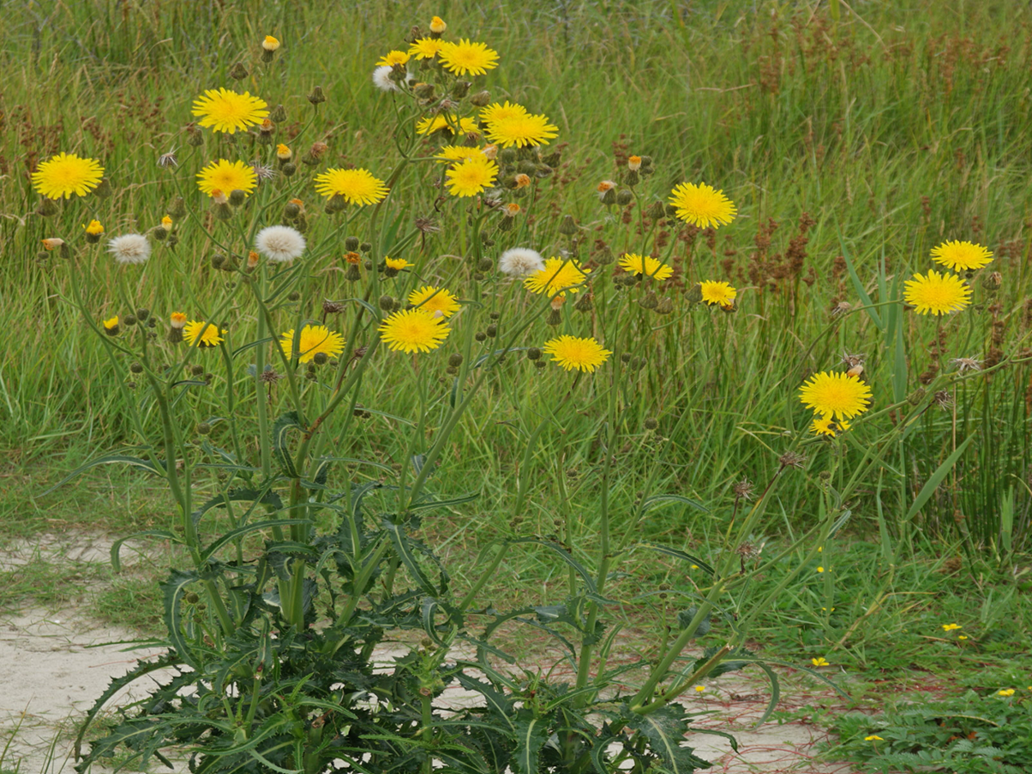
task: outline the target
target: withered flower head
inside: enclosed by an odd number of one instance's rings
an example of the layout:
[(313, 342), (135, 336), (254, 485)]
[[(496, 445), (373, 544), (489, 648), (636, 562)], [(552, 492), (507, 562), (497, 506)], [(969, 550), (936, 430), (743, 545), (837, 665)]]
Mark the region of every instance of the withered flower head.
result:
[(950, 363), (954, 365), (959, 373), (963, 373), (966, 371), (980, 371), (982, 368), (982, 363), (974, 358), (959, 357), (951, 360)]
[(744, 479), (733, 486), (733, 491), (737, 497), (748, 501), (753, 499), (754, 492), (754, 484), (747, 479)]
[(791, 450), (783, 453), (779, 458), (779, 462), (782, 469), (793, 467), (797, 468), (801, 468), (806, 459), (805, 457)]

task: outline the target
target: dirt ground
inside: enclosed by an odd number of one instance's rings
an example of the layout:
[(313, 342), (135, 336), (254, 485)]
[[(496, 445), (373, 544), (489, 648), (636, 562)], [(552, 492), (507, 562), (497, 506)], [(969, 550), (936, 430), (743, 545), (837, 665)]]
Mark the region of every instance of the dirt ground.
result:
[[(138, 634), (104, 625), (74, 609), (50, 610), (29, 604), (0, 613), (0, 772), (39, 773), (73, 773), (72, 747), (76, 726), (113, 677), (122, 675), (139, 660), (158, 655), (159, 649), (128, 650), (125, 642), (139, 638)], [(733, 752), (726, 738), (695, 732), (686, 741), (700, 757), (715, 763), (708, 772), (745, 773), (853, 773), (849, 764), (816, 763), (814, 746), (827, 737), (824, 729), (800, 722), (770, 723), (755, 727), (770, 698), (766, 682), (757, 677), (728, 675), (706, 682), (706, 690), (683, 700), (692, 712), (706, 714), (696, 726), (730, 733), (738, 740), (739, 752)], [(109, 542), (97, 536), (69, 538), (44, 537), (34, 544), (16, 545), (0, 552), (0, 569), (13, 570), (33, 556), (82, 562), (107, 562)], [(779, 710), (791, 710), (806, 706), (838, 706), (837, 696), (804, 675), (784, 676)], [(448, 689), (439, 700), (443, 707), (456, 707), (467, 701), (461, 689)], [(378, 660), (389, 663), (395, 654), (385, 648)], [(121, 697), (132, 697), (132, 686)], [(132, 550), (123, 559), (132, 560)]]

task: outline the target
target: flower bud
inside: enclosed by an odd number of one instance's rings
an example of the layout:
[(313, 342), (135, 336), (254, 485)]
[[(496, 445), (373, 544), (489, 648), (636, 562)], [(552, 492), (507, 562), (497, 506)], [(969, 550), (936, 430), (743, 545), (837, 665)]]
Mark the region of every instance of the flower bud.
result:
[(630, 204), (634, 201), (634, 195), (632, 191), (628, 189), (622, 189), (617, 192), (615, 199), (618, 206), (624, 207)]
[(672, 299), (668, 297), (664, 297), (659, 300), (655, 312), (660, 315), (672, 314), (674, 307)]
[(483, 332), (475, 332), (475, 340), (478, 342), (484, 342), (488, 336)]
[(643, 154), (640, 158), (640, 165), (643, 171), (644, 171), (652, 167), (653, 161), (651, 157)]
[(483, 257), (478, 261), (477, 270), (481, 272), (486, 272), (490, 271), (494, 267), (494, 263), (491, 258)]
[(616, 203), (617, 199), (616, 190), (612, 187), (605, 190), (600, 197), (601, 201), (604, 205), (612, 205)]
[(527, 358), (532, 361), (536, 361), (540, 359), (542, 355), (541, 349), (537, 347), (530, 347), (527, 351)]
[(236, 80), (241, 80), (248, 77), (249, 72), (246, 66), (242, 62), (238, 62), (229, 70), (229, 76)]
[(604, 266), (612, 264), (615, 260), (611, 249), (607, 244), (595, 253), (594, 258), (599, 265)]
[(155, 240), (160, 241), (164, 241), (169, 233), (167, 229), (163, 226), (160, 225), (155, 227), (151, 230), (150, 234)]
[(503, 164), (510, 165), (517, 161), (517, 153), (515, 149), (511, 148), (504, 148), (498, 155), (498, 157)]
[(433, 36), (440, 36), (447, 29), (447, 25), (439, 16), (434, 16), (429, 25), (429, 29)]
[(204, 372), (204, 367), (199, 364), (195, 364), (191, 366), (190, 372), (194, 376), (201, 376)]
[(308, 101), (313, 105), (317, 105), (326, 101), (326, 97), (321, 86), (317, 85), (312, 90), (307, 97)]
[(647, 209), (646, 214), (651, 220), (656, 221), (663, 219), (665, 216), (665, 211), (664, 204), (659, 201), (654, 201)]
[(318, 352), (313, 355), (313, 362), (317, 365), (325, 365), (329, 359), (326, 353)]
[(230, 220), (233, 216), (233, 210), (228, 202), (218, 202), (213, 205), (213, 212), (216, 219), (221, 220)]
[(205, 422), (199, 422), (196, 427), (196, 432), (200, 435), (208, 435), (211, 433), (212, 427), (209, 423)]
[(325, 212), (331, 215), (339, 213), (345, 210), (347, 206), (347, 203), (343, 196), (339, 194), (333, 194), (327, 201), (324, 207)]
[(361, 275), (358, 264), (349, 263), (346, 271), (345, 278), (346, 281), (353, 282), (357, 281), (361, 279)]
[(588, 312), (592, 310), (592, 297), (590, 293), (579, 294), (578, 300), (574, 306), (575, 310), (582, 313)]
[(99, 198), (104, 199), (109, 197), (112, 195), (112, 191), (110, 181), (107, 177), (104, 177), (93, 191), (93, 195)]
[(559, 229), (559, 233), (570, 236), (569, 235), (577, 234), (578, 228), (572, 216), (568, 215), (565, 215), (562, 220)]
[(235, 207), (238, 207), (242, 205), (246, 199), (246, 192), (239, 189), (235, 189), (230, 192), (229, 199), (229, 204)]
[(907, 398), (908, 403), (912, 406), (918, 406), (923, 402), (926, 396), (926, 392), (925, 389), (920, 387), (911, 393)]
[(362, 242), (359, 246), (359, 251), (364, 254), (368, 254), (372, 249), (371, 243), (367, 242)]
[(498, 331), (497, 325), (492, 324), (487, 327), (485, 333), (490, 338), (496, 338)]
[(562, 316), (559, 309), (550, 309), (550, 311), (546, 321), (547, 325), (554, 326), (559, 326), (562, 322)]
[(658, 300), (655, 291), (651, 290), (639, 301), (639, 305), (646, 309), (656, 309), (658, 305)]
[(451, 355), (448, 360), (448, 366), (458, 368), (462, 364), (464, 359), (461, 354), (456, 353)]
[(457, 81), (452, 88), (452, 96), (456, 99), (463, 99), (467, 94), (471, 85), (471, 83), (467, 81)]
[(700, 283), (695, 283), (685, 292), (685, 298), (690, 305), (694, 305), (702, 302), (702, 291)]
[(1002, 286), (1002, 276), (1000, 272), (994, 271), (983, 277), (982, 284), (987, 291), (995, 292)]
[(124, 324), (129, 327), (133, 326), (138, 322), (135, 316), (131, 314), (127, 314), (123, 320)]
[(40, 204), (37, 213), (43, 217), (50, 217), (56, 215), (58, 212), (58, 207), (56, 202), (46, 197)]
[(134, 374), (139, 374), (143, 373), (144, 369), (143, 365), (138, 362), (133, 362), (129, 368), (130, 372)]
[(290, 178), (296, 173), (297, 169), (296, 165), (292, 163), (286, 163), (281, 167), (281, 172), (285, 177)]
[(624, 177), (624, 182), (629, 186), (633, 187), (638, 184), (640, 180), (640, 176), (638, 170), (629, 170)]
[(484, 107), (488, 105), (491, 99), (490, 93), (486, 90), (482, 90), (470, 96), (469, 100), (472, 105), (476, 107)]
[(225, 261), (225, 256), (220, 253), (216, 253), (211, 256), (210, 263), (213, 269), (220, 269), (223, 265)]
[(561, 159), (561, 154), (559, 151), (555, 151), (546, 156), (542, 160), (542, 162), (549, 167), (554, 168), (560, 165)]
[(187, 132), (187, 137), (186, 141), (189, 146), (194, 147), (202, 146), (204, 141), (201, 132), (195, 127), (191, 127)]
[(180, 344), (183, 340), (183, 333), (181, 328), (170, 327), (167, 334), (166, 341), (171, 344)]
[(659, 425), (657, 419), (649, 417), (644, 420), (643, 425), (646, 430), (653, 431), (657, 429)]
[(424, 100), (430, 100), (434, 97), (435, 89), (434, 84), (425, 83), (421, 82), (416, 84), (413, 90), (417, 98)]
[(140, 308), (136, 310), (136, 316), (139, 321), (143, 322), (147, 321), (150, 316), (150, 310), (146, 308)]

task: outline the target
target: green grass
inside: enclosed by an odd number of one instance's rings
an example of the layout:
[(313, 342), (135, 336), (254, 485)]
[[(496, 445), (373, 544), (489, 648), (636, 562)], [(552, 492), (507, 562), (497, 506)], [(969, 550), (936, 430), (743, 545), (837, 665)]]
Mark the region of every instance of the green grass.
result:
[[(493, 235), (499, 248), (524, 243), (548, 253), (570, 245), (558, 232), (559, 215), (571, 214), (583, 230), (586, 261), (597, 238), (617, 253), (645, 244), (633, 223), (610, 222), (594, 193), (597, 181), (618, 175), (613, 152), (649, 154), (658, 170), (644, 187), (651, 198), (683, 180), (704, 180), (724, 190), (739, 206), (736, 222), (673, 252), (680, 278), (729, 280), (742, 291), (735, 315), (678, 313), (663, 319), (634, 308), (645, 365), (620, 387), (621, 445), (609, 496), (615, 528), (705, 555), (719, 545), (730, 521), (736, 481), (765, 482), (778, 468), (778, 458), (809, 419), (795, 395), (808, 374), (838, 367), (842, 352), (864, 353), (877, 409), (916, 396), (934, 360), (930, 344), (942, 336), (942, 371), (952, 358), (1003, 359), (1003, 369), (956, 385), (946, 410), (933, 404), (850, 505), (851, 519), (822, 553), (823, 574), (808, 569), (755, 623), (757, 641), (789, 662), (824, 656), (836, 666), (896, 680), (916, 669), (971, 677), (1027, 660), (1029, 636), (1030, 37), (1026, 10), (1010, 3), (873, 2), (819, 7), (676, 2), (424, 3), (120, 3), (95, 1), (56, 5), (45, 19), (31, 6), (11, 7), (0, 33), (5, 82), (0, 98), (0, 326), (7, 334), (0, 358), (0, 536), (6, 541), (55, 530), (124, 533), (171, 526), (172, 503), (155, 479), (107, 466), (43, 496), (64, 474), (98, 453), (139, 442), (128, 422), (127, 401), (144, 403), (143, 391), (120, 392), (129, 369), (114, 368), (72, 304), (71, 271), (56, 254), (37, 258), (42, 237), (80, 238), (80, 223), (97, 216), (112, 234), (155, 226), (170, 204), (169, 174), (155, 166), (158, 155), (176, 147), (186, 187), (204, 155), (187, 144), (191, 102), (203, 89), (232, 84), (227, 71), (240, 60), (254, 73), (239, 85), (285, 106), (287, 137), (313, 113), (304, 96), (320, 84), (329, 98), (306, 137), (328, 141), (327, 165), (355, 164), (386, 175), (395, 162), (396, 110), (369, 82), (374, 61), (437, 12), (456, 34), (486, 41), (501, 53), (501, 67), (482, 80), (495, 98), (518, 100), (558, 124), (564, 162), (542, 186), (543, 209), (514, 233)], [(463, 586), (477, 576), (472, 560), (486, 541), (513, 533), (508, 517), (521, 482), (530, 486), (521, 530), (548, 536), (570, 514), (586, 547), (599, 529), (600, 436), (607, 395), (585, 380), (570, 405), (558, 410), (571, 383), (512, 356), (475, 399), (431, 483), (442, 496), (479, 492), (479, 500), (441, 511), (424, 523)], [(989, 245), (1004, 283), (995, 297), (977, 285), (975, 306), (942, 325), (910, 313), (893, 327), (887, 307), (833, 317), (836, 304), (897, 299), (904, 279), (929, 267), (929, 249), (948, 238)], [(400, 469), (423, 440), (414, 435), (421, 381), (406, 359), (380, 355), (368, 370), (360, 401), (385, 414), (328, 428), (339, 454)], [(184, 229), (178, 246), (156, 249), (138, 297), (164, 319), (171, 308), (208, 309), (224, 296), (224, 280), (208, 266), (210, 251), (196, 230)], [(53, 219), (40, 218), (28, 174), (40, 160), (62, 149), (100, 158), (115, 196), (70, 203)], [(768, 556), (813, 524), (829, 448), (811, 443), (804, 471), (789, 470), (755, 540)], [(553, 600), (562, 597), (566, 575), (554, 563), (531, 551), (512, 555), (490, 589), (499, 608), (533, 591)], [(149, 578), (115, 579), (96, 601), (96, 612), (128, 626), (153, 627), (158, 598)], [(407, 206), (386, 211), (400, 234), (418, 217), (455, 218), (447, 203), (437, 216), (432, 173), (423, 167), (406, 183)], [(15, 597), (42, 588), (41, 602), (57, 604), (84, 569), (39, 565), (12, 582)], [(117, 273), (103, 255), (80, 253), (74, 260), (91, 270), (85, 302), (97, 320), (110, 314)], [(618, 587), (626, 595), (657, 582), (692, 591), (683, 567), (635, 557)], [(427, 280), (452, 278), (446, 256), (464, 255), (465, 232), (449, 227), (427, 237), (419, 256), (438, 261)], [(848, 473), (899, 416), (882, 415), (844, 436), (842, 472)], [(706, 513), (675, 503), (630, 521), (637, 498), (675, 492), (703, 503)], [(968, 438), (973, 439), (951, 473), (913, 515), (910, 509), (937, 468)], [(198, 390), (183, 407), (184, 428), (215, 414), (218, 402)], [(431, 439), (446, 415), (448, 389), (434, 387), (422, 431)], [(285, 42), (273, 68), (256, 62), (256, 42), (270, 32)], [(607, 311), (599, 296), (589, 324), (571, 314), (563, 330), (605, 329)], [(338, 274), (327, 273), (314, 290), (329, 299), (348, 295)], [(523, 309), (524, 297), (515, 288), (491, 297), (494, 310)], [(806, 555), (800, 551), (749, 590), (758, 595)], [(385, 476), (382, 469), (341, 467), (334, 475), (364, 481)], [(523, 467), (527, 441), (550, 411), (555, 417)], [(958, 622), (970, 638), (962, 647), (939, 627)], [(220, 151), (250, 158), (244, 143), (223, 143)], [(321, 204), (308, 188), (300, 194), (317, 219)], [(537, 323), (527, 347), (553, 333)], [(224, 426), (216, 426), (213, 443), (229, 443)], [(230, 336), (248, 342), (249, 320)], [(656, 459), (661, 439), (672, 441), (667, 457)]]

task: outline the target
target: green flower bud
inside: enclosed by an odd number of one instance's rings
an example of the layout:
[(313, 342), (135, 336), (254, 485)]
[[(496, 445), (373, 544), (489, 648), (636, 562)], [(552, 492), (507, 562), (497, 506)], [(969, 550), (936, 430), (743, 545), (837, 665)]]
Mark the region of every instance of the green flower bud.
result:
[(469, 102), (476, 107), (484, 107), (488, 105), (491, 99), (490, 93), (486, 89), (471, 95)]
[(134, 374), (139, 374), (143, 373), (144, 369), (143, 365), (138, 362), (135, 362), (130, 365), (130, 372)]
[(311, 104), (316, 105), (320, 104), (326, 101), (326, 97), (321, 86), (317, 85), (312, 90), (307, 97), (308, 100)]
[(462, 364), (464, 359), (461, 354), (458, 353), (450, 355), (448, 362), (449, 366), (458, 368)]
[(237, 207), (241, 206), (244, 202), (246, 198), (246, 192), (239, 189), (233, 189), (229, 195), (229, 202), (232, 206)]
[(562, 220), (559, 229), (559, 233), (570, 236), (577, 233), (578, 228), (572, 216), (568, 215), (565, 215)]
[(287, 120), (287, 115), (283, 105), (278, 103), (270, 112), (269, 117), (270, 120), (276, 123), (281, 123)]
[(181, 219), (186, 216), (187, 212), (184, 200), (182, 196), (176, 196), (171, 201), (167, 209), (170, 216), (176, 220)]
[(127, 314), (123, 320), (123, 323), (127, 326), (133, 326), (138, 322), (135, 316), (131, 314)]
[(527, 358), (532, 361), (535, 361), (540, 359), (542, 355), (541, 349), (537, 347), (532, 347), (527, 350)]
[(316, 352), (313, 357), (313, 362), (317, 365), (325, 365), (329, 359), (326, 353), (320, 352)]
[(297, 169), (296, 164), (289, 162), (282, 165), (281, 172), (285, 177), (290, 178), (296, 173)]
[(56, 201), (46, 198), (41, 202), (37, 212), (43, 217), (51, 217), (57, 214), (59, 211)]
[(212, 427), (209, 423), (205, 422), (197, 423), (196, 430), (199, 435), (207, 435), (211, 433)]
[(242, 62), (237, 62), (229, 71), (229, 76), (236, 80), (241, 80), (248, 77), (249, 72), (246, 66)]
[(653, 431), (658, 428), (658, 421), (654, 418), (646, 418), (643, 423), (643, 425), (646, 430)]
[(632, 191), (628, 189), (621, 189), (616, 195), (616, 201), (617, 205), (623, 207), (631, 204), (634, 200), (634, 195)]

